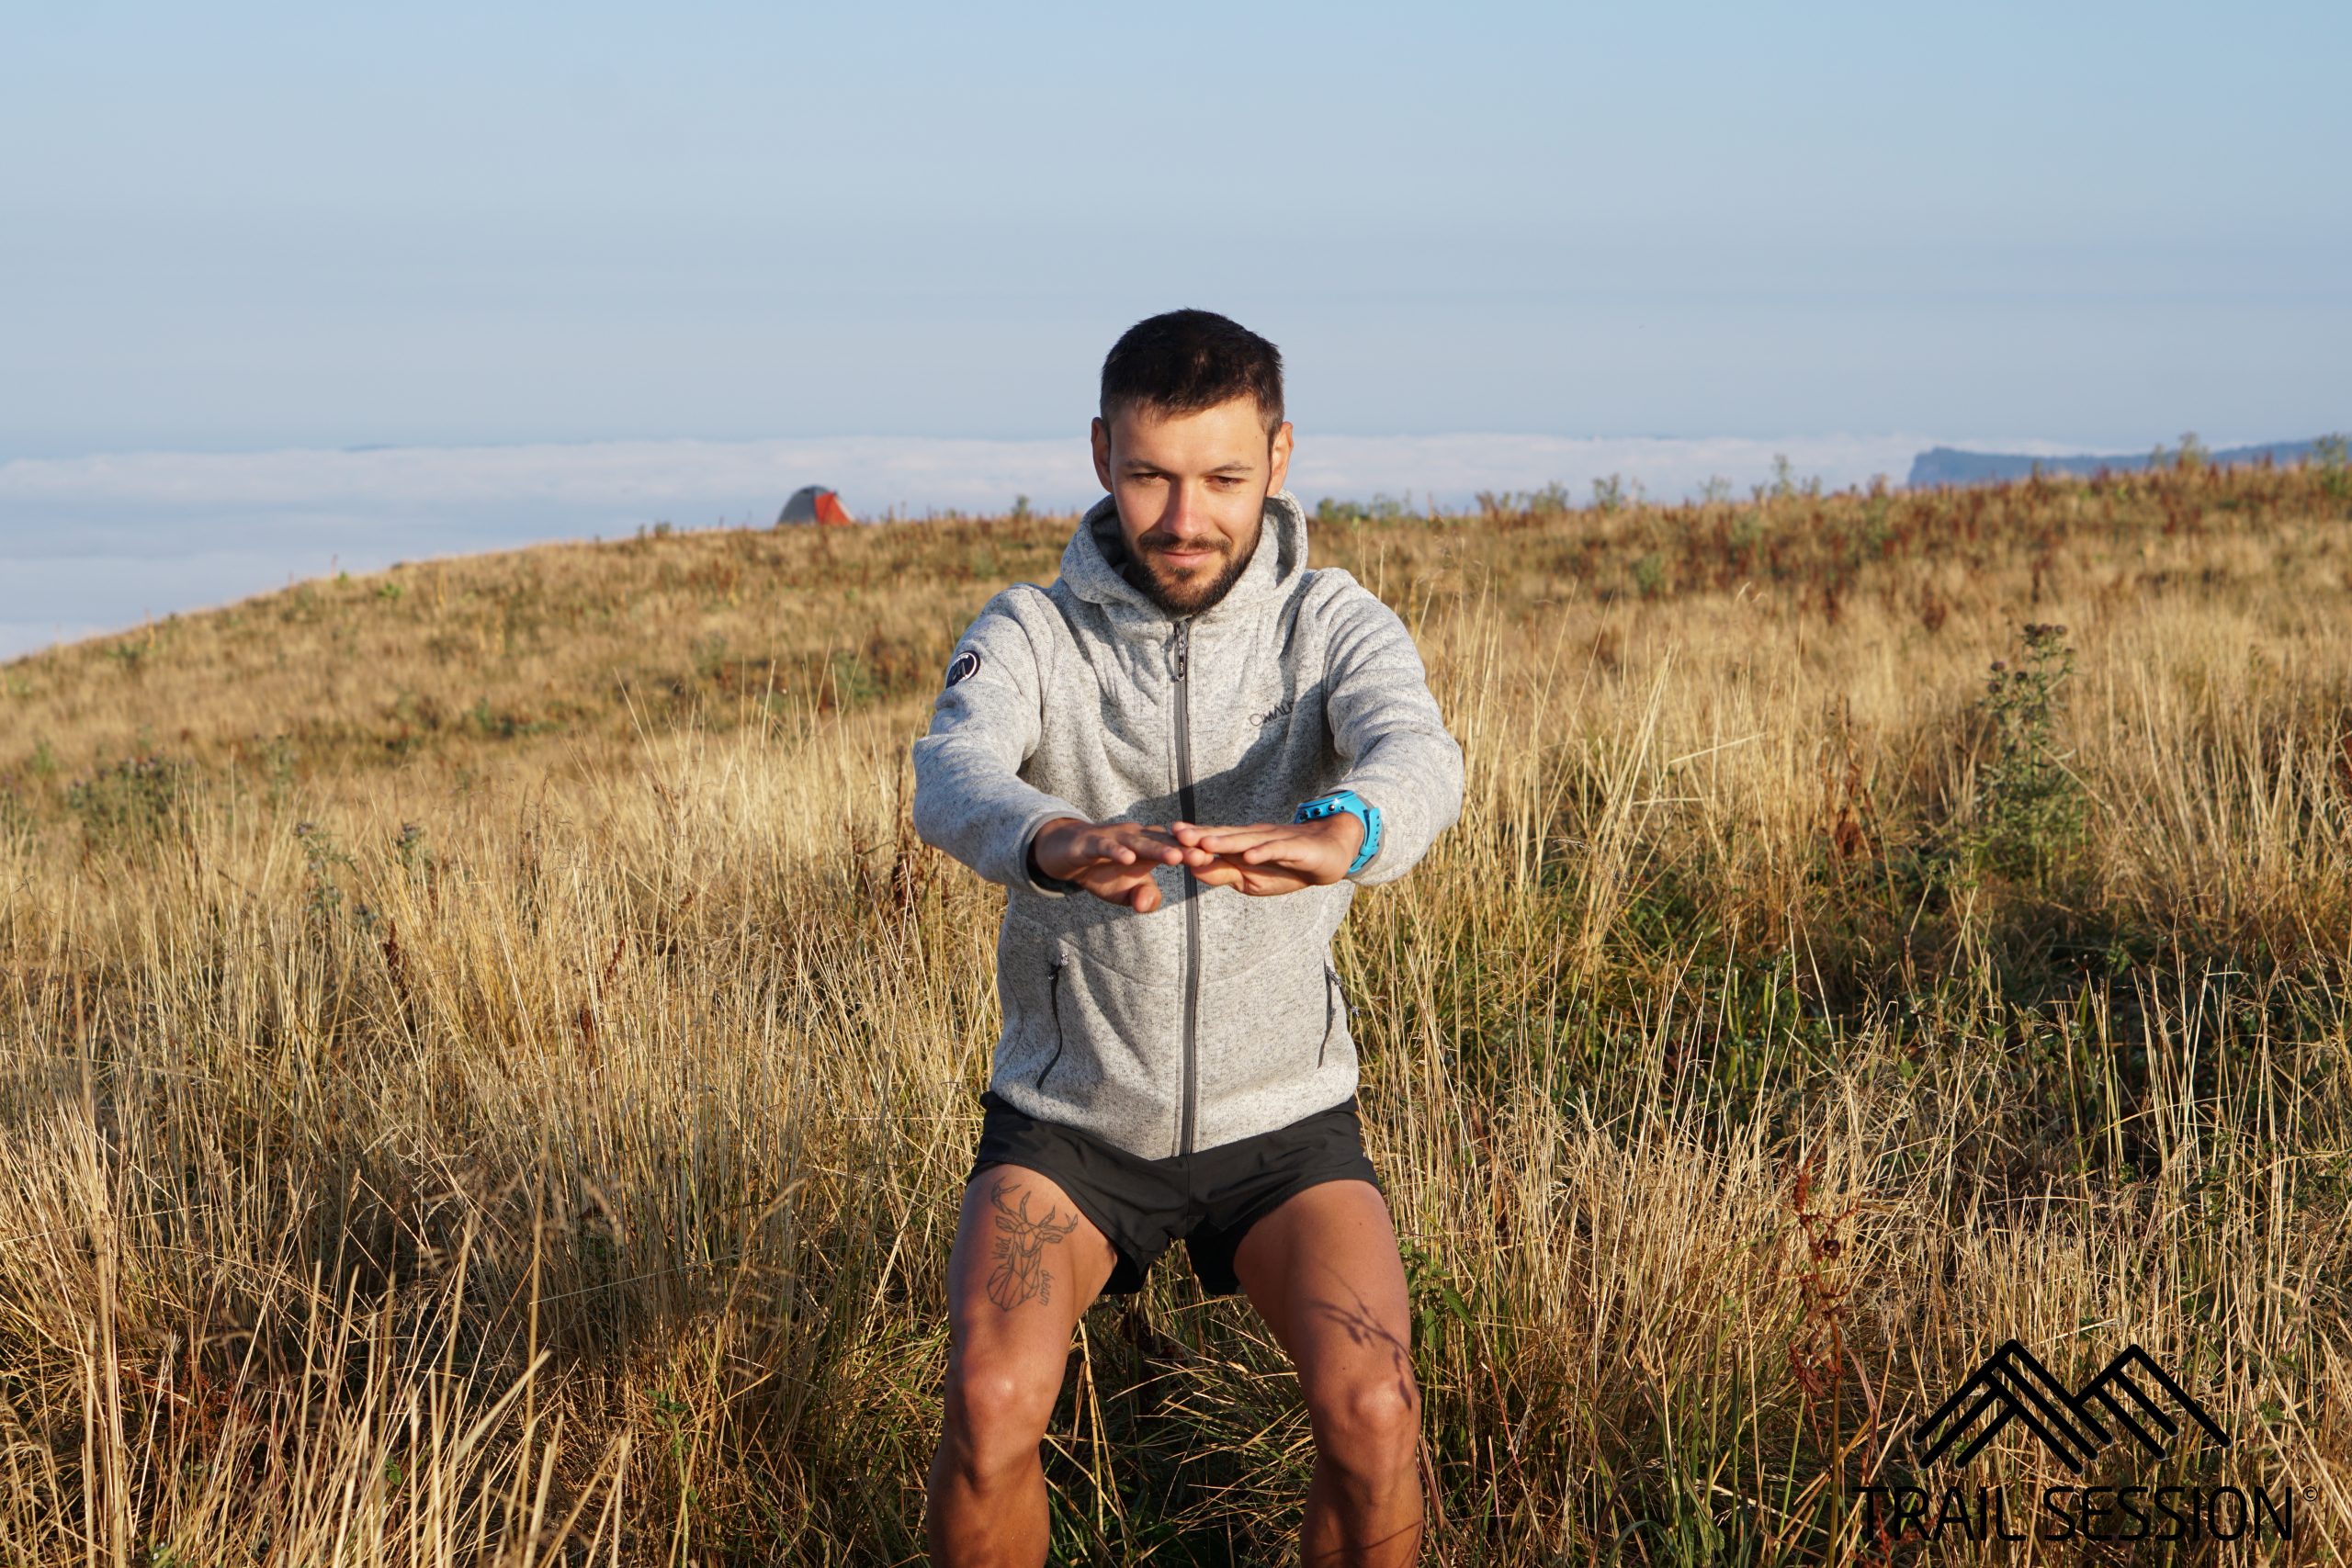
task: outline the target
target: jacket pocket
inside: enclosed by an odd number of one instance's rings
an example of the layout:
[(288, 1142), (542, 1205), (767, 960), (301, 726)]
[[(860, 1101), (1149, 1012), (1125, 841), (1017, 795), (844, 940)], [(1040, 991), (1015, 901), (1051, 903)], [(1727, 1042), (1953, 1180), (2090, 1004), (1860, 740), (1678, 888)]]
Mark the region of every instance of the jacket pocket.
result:
[(1324, 1064), (1325, 1055), (1338, 1016), (1340, 987), (1335, 970), (1327, 959), (1324, 964), (1326, 983), (1326, 1028), (1317, 1052), (1317, 1066), (1319, 1069)]
[(1035, 1079), (1035, 1087), (1042, 1091), (1047, 1077), (1058, 1062), (1066, 1042), (1059, 1010), (1059, 993), (1065, 960), (1057, 958), (1049, 967), (1049, 1011), (1056, 1040), (1054, 1050)]

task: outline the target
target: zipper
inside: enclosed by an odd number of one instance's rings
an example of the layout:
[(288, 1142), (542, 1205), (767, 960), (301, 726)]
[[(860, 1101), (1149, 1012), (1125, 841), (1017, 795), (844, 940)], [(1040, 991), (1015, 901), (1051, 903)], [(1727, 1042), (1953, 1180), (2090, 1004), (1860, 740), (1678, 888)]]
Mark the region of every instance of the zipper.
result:
[(1050, 967), (1049, 1001), (1057, 1041), (1055, 1051), (1035, 1079), (1035, 1088), (1042, 1091), (1046, 1077), (1057, 1063), (1066, 1041), (1058, 1013), (1058, 987), (1064, 962), (1057, 961)]
[[(1177, 1153), (1184, 1156), (1193, 1152), (1195, 1134), (1197, 1088), (1196, 1039), (1200, 960), (1199, 900), (1201, 886), (1189, 865), (1185, 870), (1186, 967), (1183, 1033), (1182, 1104)], [(1174, 659), (1180, 808), (1183, 819), (1197, 822), (1190, 743), (1188, 680), (1190, 616), (1178, 620)]]
[(1323, 1066), (1329, 1038), (1336, 1021), (1336, 1003), (1335, 999), (1336, 974), (1328, 962), (1325, 966), (1327, 980), (1327, 1025), (1322, 1043), (1318, 1047), (1317, 1065), (1318, 1069)]

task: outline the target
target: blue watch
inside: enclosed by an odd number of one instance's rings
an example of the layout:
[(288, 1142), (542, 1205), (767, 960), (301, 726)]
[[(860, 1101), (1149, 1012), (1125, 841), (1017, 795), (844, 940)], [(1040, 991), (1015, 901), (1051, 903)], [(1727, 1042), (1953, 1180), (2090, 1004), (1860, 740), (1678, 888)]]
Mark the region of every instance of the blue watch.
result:
[(1377, 807), (1364, 801), (1351, 790), (1341, 789), (1306, 802), (1297, 807), (1293, 822), (1306, 822), (1343, 812), (1355, 816), (1363, 826), (1363, 837), (1360, 849), (1344, 874), (1352, 875), (1365, 865), (1378, 851), (1380, 840), (1380, 815)]

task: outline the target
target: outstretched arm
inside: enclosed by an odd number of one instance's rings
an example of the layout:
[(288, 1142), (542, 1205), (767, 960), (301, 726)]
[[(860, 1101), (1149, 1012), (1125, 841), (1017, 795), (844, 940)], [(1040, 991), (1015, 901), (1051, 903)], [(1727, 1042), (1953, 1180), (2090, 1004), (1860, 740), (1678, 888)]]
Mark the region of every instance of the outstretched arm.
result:
[(1021, 779), (1019, 772), (1041, 741), (1044, 679), (1035, 646), (1001, 593), (988, 605), (956, 645), (928, 733), (911, 747), (917, 787), (912, 815), (918, 835), (989, 879), (1056, 898), (1080, 890), (1148, 914), (1161, 904), (1154, 866), (1210, 861), (1206, 852), (1186, 852), (1164, 827), (1128, 822), (1094, 824), (1073, 805)]
[(1025, 782), (1018, 771), (1036, 749), (1041, 737), (1043, 681), (1037, 651), (1009, 603), (1021, 589), (1008, 589), (991, 600), (956, 646), (927, 734), (910, 747), (917, 788), (911, 814), (917, 835), (992, 881), (1010, 886), (1019, 882), (1046, 896), (1063, 897), (1076, 885), (1041, 880), (1030, 870), (1030, 840), (1041, 827), (1057, 818), (1085, 818), (1076, 807)]
[(1340, 624), (1330, 639), (1325, 706), (1336, 748), (1349, 766), (1339, 786), (1351, 790), (1381, 811), (1380, 846), (1373, 857), (1351, 880), (1364, 887), (1396, 880), (1420, 860), (1439, 833), (1459, 818), (1465, 773), (1462, 750), (1444, 724), (1411, 634), (1396, 613), (1360, 583), (1346, 598)]
[[(1340, 784), (1381, 812), (1381, 840), (1372, 858), (1351, 878), (1362, 886), (1397, 879), (1421, 858), (1437, 834), (1459, 818), (1464, 771), (1460, 748), (1444, 727), (1410, 634), (1398, 616), (1367, 590), (1356, 584), (1337, 612), (1341, 621), (1330, 642), (1324, 705), (1338, 750), (1350, 766)], [(1259, 897), (1340, 880), (1361, 846), (1363, 828), (1351, 815), (1340, 814), (1300, 824), (1267, 823), (1218, 828), (1177, 821), (1174, 834), (1188, 849), (1210, 851), (1217, 859), (1194, 874), (1202, 880)]]

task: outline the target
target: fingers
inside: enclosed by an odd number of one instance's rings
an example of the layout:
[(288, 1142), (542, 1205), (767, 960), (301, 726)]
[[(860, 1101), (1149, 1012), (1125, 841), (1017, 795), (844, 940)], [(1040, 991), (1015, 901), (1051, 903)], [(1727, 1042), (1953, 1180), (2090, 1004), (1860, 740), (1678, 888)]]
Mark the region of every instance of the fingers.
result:
[(1264, 823), (1222, 828), (1204, 828), (1195, 824), (1179, 822), (1172, 825), (1179, 842), (1222, 854), (1238, 853), (1270, 840), (1294, 836), (1295, 825)]
[(1245, 891), (1246, 874), (1239, 866), (1223, 862), (1216, 862), (1207, 866), (1195, 869), (1194, 876), (1205, 886), (1236, 887)]
[(1145, 860), (1124, 864), (1106, 855), (1102, 862), (1081, 868), (1073, 879), (1088, 891), (1108, 902), (1124, 905), (1138, 914), (1150, 913), (1161, 906), (1161, 894), (1154, 874), (1158, 863)]
[(1184, 865), (1204, 886), (1230, 887), (1254, 897), (1288, 893), (1332, 880), (1325, 835), (1296, 824), (1268, 822), (1215, 829), (1180, 820), (1164, 828), (1155, 824), (1125, 822), (1102, 825), (1080, 844), (1080, 853), (1093, 857), (1071, 878), (1100, 897), (1144, 915), (1159, 909), (1165, 901), (1154, 874), (1163, 866)]
[(1322, 835), (1289, 825), (1224, 830), (1201, 838), (1200, 847), (1246, 863), (1305, 864), (1320, 849)]
[(1139, 882), (1087, 881), (1080, 884), (1091, 893), (1107, 902), (1127, 908), (1138, 914), (1151, 913), (1160, 906), (1161, 898), (1157, 884), (1147, 878)]
[(1118, 823), (1098, 830), (1097, 845), (1091, 846), (1103, 859), (1116, 859), (1119, 863), (1129, 864), (1147, 860), (1159, 863), (1179, 863), (1183, 859), (1182, 847), (1167, 829), (1146, 824)]
[(1316, 884), (1315, 880), (1291, 872), (1251, 866), (1221, 863), (1193, 874), (1204, 886), (1229, 886), (1248, 897), (1263, 897), (1290, 893)]
[[(1207, 857), (1203, 864), (1192, 868), (1193, 875), (1203, 886), (1232, 887), (1248, 896), (1260, 897), (1292, 892), (1317, 883), (1317, 877), (1286, 868), (1269, 864), (1252, 864), (1222, 857)], [(1114, 873), (1100, 868), (1079, 880), (1083, 887), (1106, 901), (1122, 905), (1141, 915), (1159, 909), (1165, 901), (1159, 885), (1148, 870)]]
[(1187, 852), (1163, 829), (1136, 823), (1113, 823), (1093, 828), (1080, 837), (1071, 849), (1076, 862), (1069, 879), (1083, 880), (1080, 874), (1090, 868), (1183, 863)]

